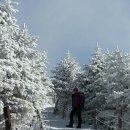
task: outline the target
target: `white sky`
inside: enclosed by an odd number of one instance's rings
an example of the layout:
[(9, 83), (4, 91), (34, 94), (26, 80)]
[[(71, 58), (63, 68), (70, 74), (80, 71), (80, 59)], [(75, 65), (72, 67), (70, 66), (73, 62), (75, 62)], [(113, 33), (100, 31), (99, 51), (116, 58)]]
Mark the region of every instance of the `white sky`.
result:
[(125, 53), (130, 51), (130, 0), (23, 0), (19, 1), (18, 7), (19, 11), (17, 15), (18, 22), (21, 26), (25, 22), (27, 25), (31, 34), (33, 35), (37, 35), (40, 37), (39, 42), (39, 48), (43, 50), (47, 51), (50, 64), (48, 69), (52, 69), (57, 63), (64, 55), (67, 50), (71, 50), (70, 51), (80, 64), (80, 65), (88, 63), (90, 57), (97, 42), (99, 43), (100, 47), (104, 50), (108, 49), (110, 50), (114, 50), (118, 44), (120, 49), (123, 49)]

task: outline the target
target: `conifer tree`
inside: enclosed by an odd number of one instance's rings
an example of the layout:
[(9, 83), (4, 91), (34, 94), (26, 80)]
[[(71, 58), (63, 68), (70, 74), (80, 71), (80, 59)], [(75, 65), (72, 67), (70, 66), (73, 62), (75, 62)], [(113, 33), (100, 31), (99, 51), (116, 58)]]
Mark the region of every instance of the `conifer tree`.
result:
[[(126, 95), (124, 94), (124, 90), (128, 88), (129, 66), (128, 68), (129, 60), (129, 59), (126, 55), (126, 57), (123, 55), (121, 50), (117, 47), (117, 49), (112, 53), (108, 52), (106, 55), (105, 63), (105, 67), (103, 72), (102, 85), (104, 85), (105, 86), (107, 90), (105, 96), (106, 102), (105, 106), (105, 110), (103, 111), (100, 112), (100, 116), (104, 118), (107, 121), (104, 121), (108, 124), (113, 124), (114, 126), (112, 127), (115, 127), (115, 123), (116, 125), (117, 123), (114, 117), (115, 114), (114, 114), (116, 110), (116, 114), (118, 114), (119, 109), (122, 110), (124, 109), (125, 111), (126, 104), (127, 104), (125, 100), (127, 99)], [(107, 120), (106, 114), (104, 114), (105, 112), (109, 113), (110, 109), (111, 111), (111, 115), (110, 120)], [(124, 114), (122, 114), (122, 117), (124, 117)]]
[(12, 117), (16, 124), (19, 122), (23, 123), (27, 123), (27, 119), (29, 122), (33, 117), (35, 114), (35, 110), (42, 109), (44, 104), (46, 103), (48, 90), (50, 83), (49, 79), (46, 74), (46, 70), (47, 58), (46, 53), (42, 53), (40, 52), (36, 49), (37, 45), (37, 37), (31, 36), (28, 32), (27, 25), (26, 27), (25, 23), (22, 29), (20, 29), (16, 22), (17, 21), (13, 15), (14, 10), (13, 7), (14, 2), (11, 1), (13, 0), (5, 0), (0, 7), (0, 14), (1, 12), (0, 19), (0, 70), (1, 74), (0, 79), (1, 84), (0, 85), (0, 99), (4, 104), (5, 105), (9, 105), (11, 109), (12, 115)]
[[(62, 112), (63, 118), (66, 112), (64, 111), (68, 111), (65, 109), (69, 109), (71, 103), (70, 99), (71, 101), (71, 92), (74, 86), (76, 78), (76, 76), (80, 71), (80, 67), (76, 61), (75, 62), (75, 58), (73, 58), (69, 52), (69, 50), (65, 55), (65, 56), (57, 65), (52, 71), (52, 82), (54, 86), (54, 91), (56, 92), (58, 100), (57, 101), (56, 106), (55, 104), (55, 109), (57, 109)], [(69, 103), (69, 107), (67, 107), (68, 105)]]
[[(104, 54), (103, 54), (101, 49), (98, 44), (97, 42), (97, 45), (93, 54), (92, 53), (92, 57), (89, 64), (88, 65), (84, 65), (82, 73), (78, 76), (78, 81), (80, 85), (79, 85), (83, 90), (86, 94), (87, 98), (86, 97), (87, 103), (86, 107), (95, 107), (100, 105), (104, 103), (104, 99), (101, 94), (104, 90), (105, 92), (104, 86), (101, 85), (101, 80), (100, 80), (102, 77), (102, 72), (104, 68), (105, 60)], [(103, 101), (101, 102), (97, 102), (97, 100), (102, 100), (103, 98)]]
[[(107, 57), (106, 60), (106, 64), (105, 68), (104, 73), (103, 75), (105, 80), (103, 80), (104, 84), (107, 88), (107, 93), (111, 95), (112, 93), (114, 96), (114, 92), (115, 94), (118, 93), (123, 92), (126, 86), (124, 85), (127, 83), (123, 82), (126, 80), (126, 76), (128, 68), (126, 68), (124, 56), (122, 54), (121, 49), (120, 51), (118, 47), (112, 55), (112, 53), (108, 53), (106, 57)], [(112, 98), (108, 97), (108, 101), (109, 100)]]
[(75, 58), (73, 58), (69, 52), (69, 51), (65, 54), (65, 58), (64, 56), (63, 60), (60, 61), (54, 69), (53, 71), (52, 69), (52, 75), (53, 73), (52, 79), (53, 85), (54, 83), (54, 88), (56, 89), (71, 90), (72, 90), (72, 85), (73, 83), (76, 79), (76, 74), (80, 72), (80, 68), (78, 64), (75, 60)]

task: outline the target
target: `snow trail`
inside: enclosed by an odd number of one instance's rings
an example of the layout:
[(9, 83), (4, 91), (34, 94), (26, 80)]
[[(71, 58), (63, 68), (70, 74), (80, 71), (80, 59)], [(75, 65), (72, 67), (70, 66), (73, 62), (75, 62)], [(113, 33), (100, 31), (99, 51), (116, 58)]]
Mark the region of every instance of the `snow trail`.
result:
[(46, 107), (43, 112), (43, 117), (44, 115), (43, 119), (44, 117), (44, 122), (47, 130), (93, 130), (89, 128), (85, 128), (85, 126), (81, 126), (84, 128), (79, 129), (75, 128), (77, 126), (75, 125), (74, 124), (74, 128), (67, 128), (65, 127), (68, 122), (64, 119), (58, 115), (54, 115), (53, 113), (53, 109), (55, 108), (52, 107)]

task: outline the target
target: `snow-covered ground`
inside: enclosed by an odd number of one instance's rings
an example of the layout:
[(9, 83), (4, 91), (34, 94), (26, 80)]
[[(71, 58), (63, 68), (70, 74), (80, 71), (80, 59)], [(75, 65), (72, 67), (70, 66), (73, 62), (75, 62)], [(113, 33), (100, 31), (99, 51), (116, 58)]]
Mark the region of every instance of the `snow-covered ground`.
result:
[[(61, 116), (53, 114), (54, 107), (52, 106), (45, 106), (45, 107), (42, 113), (43, 117), (42, 116), (41, 120), (34, 120), (34, 121), (31, 126), (31, 128), (29, 124), (28, 125), (24, 125), (17, 127), (18, 130), (94, 130), (88, 127), (90, 126), (87, 127), (87, 125), (82, 124), (82, 128), (81, 129), (77, 129), (76, 126), (76, 124), (74, 124), (74, 128), (66, 128), (66, 124), (67, 125), (69, 121), (67, 119), (63, 119)], [(14, 130), (15, 130), (15, 128), (13, 129)], [(42, 129), (41, 127), (42, 125)]]
[(88, 126), (82, 125), (82, 128), (80, 129), (75, 128), (77, 126), (75, 125), (74, 124), (74, 128), (67, 128), (65, 127), (68, 123), (68, 121), (57, 115), (55, 115), (53, 114), (53, 110), (54, 108), (50, 106), (47, 106), (43, 112), (44, 117), (42, 118), (44, 118), (44, 122), (47, 130), (76, 130), (74, 129), (79, 130), (93, 130), (89, 128), (86, 127)]

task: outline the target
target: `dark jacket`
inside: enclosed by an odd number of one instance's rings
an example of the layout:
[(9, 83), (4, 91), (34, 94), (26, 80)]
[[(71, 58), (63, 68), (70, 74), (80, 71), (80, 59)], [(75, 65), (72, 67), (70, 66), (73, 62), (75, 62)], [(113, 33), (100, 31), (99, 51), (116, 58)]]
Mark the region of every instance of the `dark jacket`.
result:
[(81, 107), (82, 103), (81, 101), (81, 97), (79, 92), (75, 93), (73, 93), (72, 96), (72, 107), (74, 108)]

